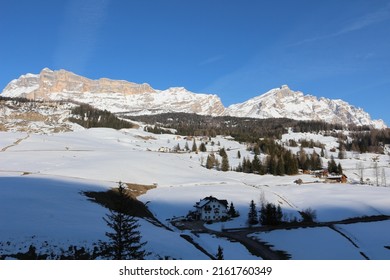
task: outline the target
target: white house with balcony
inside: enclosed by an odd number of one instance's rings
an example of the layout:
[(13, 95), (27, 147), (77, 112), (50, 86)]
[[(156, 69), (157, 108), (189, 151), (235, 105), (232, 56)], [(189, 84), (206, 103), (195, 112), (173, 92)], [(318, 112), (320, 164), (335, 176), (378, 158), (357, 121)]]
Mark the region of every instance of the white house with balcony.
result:
[(224, 218), (228, 218), (228, 204), (227, 200), (220, 200), (212, 196), (210, 196), (203, 199), (202, 199), (194, 205), (194, 206), (196, 210), (192, 213), (195, 219), (199, 220), (208, 221), (218, 221)]

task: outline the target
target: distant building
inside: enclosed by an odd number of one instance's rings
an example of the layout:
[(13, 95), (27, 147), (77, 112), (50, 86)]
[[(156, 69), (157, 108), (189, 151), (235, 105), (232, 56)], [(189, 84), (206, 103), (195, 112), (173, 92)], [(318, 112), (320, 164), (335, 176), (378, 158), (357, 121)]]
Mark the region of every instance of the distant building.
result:
[(210, 196), (201, 200), (194, 205), (196, 209), (192, 214), (193, 218), (198, 220), (209, 221), (217, 221), (228, 217), (227, 211), (228, 207), (228, 203), (227, 200), (220, 200), (212, 196)]
[(325, 180), (325, 182), (330, 183), (347, 183), (348, 181), (348, 177), (344, 174), (340, 175), (329, 175)]
[(167, 153), (171, 152), (171, 149), (167, 147), (160, 147), (158, 150), (158, 152)]

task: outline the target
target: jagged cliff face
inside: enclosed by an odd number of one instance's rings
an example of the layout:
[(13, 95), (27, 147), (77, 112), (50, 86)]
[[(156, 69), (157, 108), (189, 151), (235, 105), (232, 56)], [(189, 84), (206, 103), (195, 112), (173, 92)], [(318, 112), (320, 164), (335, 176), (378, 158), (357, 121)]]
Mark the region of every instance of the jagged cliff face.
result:
[(106, 109), (113, 112), (127, 112), (130, 114), (148, 114), (170, 112), (182, 112), (212, 115), (217, 115), (222, 114), (225, 109), (218, 96), (205, 94), (196, 94), (181, 88), (173, 88), (163, 91), (154, 89), (148, 84), (138, 84), (130, 82), (118, 80), (112, 80), (104, 78), (97, 80), (92, 80), (64, 70), (54, 71), (44, 68), (39, 75), (30, 74), (24, 75), (17, 79), (10, 82), (3, 92), (3, 96), (14, 97), (24, 97), (29, 99), (42, 100), (72, 100), (90, 104), (101, 109)]
[[(9, 96), (16, 95), (32, 99), (51, 99), (51, 93), (83, 93), (87, 92), (92, 93), (121, 93), (127, 95), (144, 93), (149, 92), (151, 93), (156, 91), (148, 84), (138, 84), (125, 81), (112, 80), (103, 78), (98, 80), (92, 80), (72, 73), (64, 70), (54, 71), (44, 68), (39, 75), (28, 74), (22, 76), (18, 79), (11, 82), (3, 91)], [(20, 92), (24, 89), (24, 93)]]
[(199, 94), (191, 92), (181, 87), (176, 87), (165, 90), (155, 90), (148, 84), (139, 84), (123, 81), (106, 79), (92, 80), (64, 70), (54, 71), (44, 68), (39, 75), (28, 74), (10, 82), (3, 92), (2, 96), (15, 97), (25, 97), (30, 99), (53, 100), (72, 100), (89, 104), (100, 109), (116, 112), (123, 112), (130, 115), (153, 114), (175, 112), (195, 113), (205, 115), (219, 116), (224, 115), (240, 117), (263, 118), (288, 118), (300, 120), (318, 120), (332, 123), (362, 125), (367, 125), (379, 128), (387, 127), (382, 120), (372, 120), (368, 113), (341, 100), (334, 100), (307, 95), (297, 91), (292, 91), (287, 85), (277, 88), (240, 104), (235, 104), (225, 108), (218, 96), (209, 94)]

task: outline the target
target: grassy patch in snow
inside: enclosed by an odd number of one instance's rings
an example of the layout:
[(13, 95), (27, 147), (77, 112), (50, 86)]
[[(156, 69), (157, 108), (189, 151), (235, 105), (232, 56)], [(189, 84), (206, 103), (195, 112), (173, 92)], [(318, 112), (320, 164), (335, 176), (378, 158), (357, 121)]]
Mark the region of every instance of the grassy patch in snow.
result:
[[(126, 213), (137, 217), (146, 218), (150, 218), (155, 219), (153, 215), (143, 203), (137, 199), (138, 196), (143, 194), (150, 190), (156, 187), (152, 185), (143, 185), (126, 183), (127, 186), (126, 191), (127, 202), (126, 203)], [(86, 196), (92, 201), (97, 203), (109, 209), (113, 210), (117, 210), (117, 206), (119, 202), (118, 188), (114, 188), (104, 192), (87, 191), (82, 193)]]

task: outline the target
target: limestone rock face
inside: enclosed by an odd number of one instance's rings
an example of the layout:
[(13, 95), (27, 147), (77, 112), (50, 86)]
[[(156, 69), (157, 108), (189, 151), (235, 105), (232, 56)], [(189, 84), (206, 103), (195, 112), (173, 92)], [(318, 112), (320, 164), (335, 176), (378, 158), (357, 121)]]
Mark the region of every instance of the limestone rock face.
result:
[(131, 115), (154, 114), (173, 112), (195, 113), (200, 115), (245, 117), (256, 118), (289, 118), (299, 120), (314, 120), (347, 125), (351, 124), (360, 126), (366, 125), (378, 128), (385, 128), (386, 124), (381, 120), (372, 120), (369, 114), (362, 109), (355, 107), (340, 99), (317, 98), (311, 95), (306, 95), (299, 91), (293, 91), (286, 85), (271, 90), (259, 96), (250, 99), (240, 104), (234, 104), (225, 109), (218, 95), (193, 93), (182, 87), (174, 87), (163, 90), (155, 90), (148, 84), (138, 84), (121, 80), (112, 80), (104, 78), (92, 80), (64, 70), (54, 71), (44, 68), (39, 75), (27, 74), (10, 82), (4, 90), (1, 96), (16, 97), (24, 97), (29, 99), (48, 100), (68, 100), (86, 103), (103, 110)]
[(148, 83), (139, 84), (121, 80), (112, 80), (105, 78), (94, 80), (89, 79), (64, 70), (55, 71), (45, 68), (37, 75), (32, 74), (22, 75), (21, 77), (10, 82), (1, 95), (11, 97), (23, 97), (35, 100), (70, 100), (90, 104), (100, 109), (105, 109), (114, 112), (125, 112), (129, 114), (153, 114), (171, 112), (177, 112), (194, 113), (206, 115), (221, 115), (225, 109), (221, 101), (218, 96), (209, 94), (201, 94), (193, 93), (181, 87), (170, 88), (166, 90), (155, 90)]
[(38, 76), (38, 88), (35, 90), (27, 94), (26, 97), (32, 99), (50, 99), (50, 94), (58, 92), (68, 92), (83, 93), (87, 92), (92, 93), (121, 93), (126, 95), (129, 94), (138, 94), (148, 92), (156, 92), (149, 84), (138, 84), (125, 81), (116, 80), (112, 80), (104, 78), (97, 80), (92, 80), (75, 74), (64, 70), (54, 71), (44, 68)]

